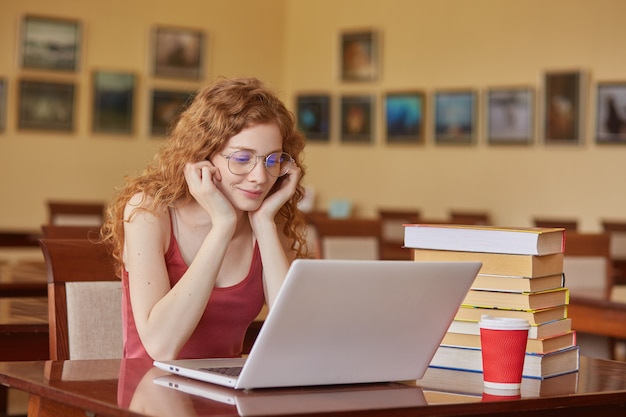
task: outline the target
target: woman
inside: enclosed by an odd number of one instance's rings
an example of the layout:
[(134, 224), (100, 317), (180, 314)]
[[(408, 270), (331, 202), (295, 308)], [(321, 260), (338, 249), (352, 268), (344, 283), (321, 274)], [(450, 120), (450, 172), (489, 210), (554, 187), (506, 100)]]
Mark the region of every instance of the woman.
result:
[(124, 356), (160, 359), (240, 356), (246, 328), (258, 314), (264, 302), (271, 308), (292, 260), (306, 255), (303, 216), (296, 206), (304, 194), (300, 182), (304, 173), (301, 160), (305, 139), (296, 130), (293, 116), (279, 99), (258, 80), (249, 78), (219, 81), (201, 90), (187, 110), (182, 113), (167, 142), (140, 176), (130, 179), (112, 202), (103, 232), (105, 241), (111, 244), (114, 257), (119, 264), (123, 284)]

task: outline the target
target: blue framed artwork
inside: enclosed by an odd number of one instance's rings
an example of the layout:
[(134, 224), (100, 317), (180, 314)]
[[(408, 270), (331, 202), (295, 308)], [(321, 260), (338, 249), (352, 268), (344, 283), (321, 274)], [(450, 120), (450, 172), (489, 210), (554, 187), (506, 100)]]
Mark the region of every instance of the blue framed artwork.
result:
[(297, 122), (299, 130), (304, 134), (307, 140), (317, 142), (328, 142), (330, 138), (330, 96), (326, 94), (311, 94), (309, 95), (299, 95), (296, 100), (297, 114)]
[(491, 88), (486, 93), (487, 139), (489, 144), (531, 144), (534, 139), (534, 89), (523, 87), (513, 88)]
[(622, 82), (600, 82), (597, 85), (596, 116), (596, 142), (599, 144), (626, 144), (626, 81)]
[(466, 144), (474, 143), (476, 127), (476, 93), (471, 90), (460, 90), (456, 91), (441, 91), (435, 92), (434, 98), (435, 126), (435, 143)]
[(346, 95), (341, 97), (341, 141), (344, 142), (368, 144), (372, 142), (373, 134), (373, 114), (374, 98), (369, 95)]
[(385, 94), (385, 108), (386, 138), (388, 143), (423, 143), (424, 134), (425, 95), (421, 92), (399, 92)]
[(108, 133), (118, 133), (125, 134), (132, 133), (133, 127), (133, 115), (135, 88), (135, 75), (131, 73), (112, 72), (98, 71), (93, 74), (93, 106), (92, 129), (95, 132)]

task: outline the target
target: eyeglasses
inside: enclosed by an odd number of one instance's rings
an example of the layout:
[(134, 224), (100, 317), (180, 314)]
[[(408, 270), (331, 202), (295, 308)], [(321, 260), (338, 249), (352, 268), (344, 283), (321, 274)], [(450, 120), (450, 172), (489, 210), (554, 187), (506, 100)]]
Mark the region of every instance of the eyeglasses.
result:
[(288, 154), (284, 152), (277, 152), (264, 156), (258, 156), (249, 151), (241, 150), (243, 151), (236, 151), (229, 155), (221, 155), (228, 160), (228, 168), (231, 173), (237, 175), (245, 175), (251, 172), (256, 166), (258, 159), (264, 159), (264, 165), (269, 175), (276, 177), (280, 177), (288, 173), (292, 163), (296, 161)]

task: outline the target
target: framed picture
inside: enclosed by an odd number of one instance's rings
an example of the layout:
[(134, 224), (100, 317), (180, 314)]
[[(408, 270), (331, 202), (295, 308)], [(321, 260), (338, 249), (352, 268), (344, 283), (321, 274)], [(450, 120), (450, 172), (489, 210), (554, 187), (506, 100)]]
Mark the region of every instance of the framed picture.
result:
[(0, 132), (4, 132), (6, 128), (6, 110), (7, 84), (5, 79), (0, 79)]
[(350, 95), (341, 97), (341, 138), (342, 142), (364, 143), (371, 143), (373, 135), (373, 115), (374, 97), (367, 95)]
[(328, 142), (330, 137), (330, 96), (326, 94), (312, 94), (310, 95), (298, 95), (296, 100), (297, 102), (297, 122), (299, 130), (304, 134), (308, 141)]
[(78, 21), (57, 19), (33, 16), (25, 16), (22, 28), (21, 63), (23, 68), (66, 71), (76, 71), (78, 66), (78, 60), (80, 44), (80, 26)]
[(371, 30), (363, 31), (345, 32), (341, 34), (340, 45), (340, 61), (341, 65), (340, 72), (342, 81), (374, 81), (378, 79), (379, 75), (379, 37), (375, 31)]
[(574, 144), (578, 144), (581, 142), (582, 106), (582, 88), (583, 76), (580, 71), (571, 71), (567, 72), (549, 72), (545, 74), (544, 121), (544, 139), (547, 144), (553, 143)]
[(435, 115), (435, 143), (468, 144), (473, 142), (475, 137), (476, 105), (476, 93), (471, 90), (460, 90), (456, 91), (439, 91), (434, 93)]
[(74, 104), (75, 88), (73, 83), (32, 81), (30, 80), (21, 80), (19, 86), (18, 128), (27, 129), (64, 131), (68, 132), (73, 130), (74, 118)]
[(622, 143), (626, 144), (626, 81), (622, 82), (601, 82), (597, 84), (596, 117), (596, 139), (597, 143)]
[(192, 101), (195, 93), (183, 91), (153, 90), (152, 95), (151, 122), (150, 132), (152, 136), (158, 136), (163, 137), (167, 135), (168, 131), (177, 120), (181, 112), (185, 110)]
[(130, 73), (97, 71), (93, 74), (93, 110), (92, 129), (94, 132), (115, 133), (121, 133), (123, 134), (132, 133), (133, 127), (133, 116), (135, 85), (135, 75)]
[(162, 77), (198, 80), (202, 78), (203, 62), (204, 35), (202, 31), (182, 28), (158, 27), (154, 31), (154, 75)]
[(487, 90), (486, 95), (487, 137), (489, 143), (494, 144), (530, 144), (534, 139), (534, 89), (522, 87), (520, 88), (494, 88)]
[(424, 133), (425, 95), (421, 92), (395, 92), (385, 94), (385, 108), (386, 138), (388, 143), (423, 143)]

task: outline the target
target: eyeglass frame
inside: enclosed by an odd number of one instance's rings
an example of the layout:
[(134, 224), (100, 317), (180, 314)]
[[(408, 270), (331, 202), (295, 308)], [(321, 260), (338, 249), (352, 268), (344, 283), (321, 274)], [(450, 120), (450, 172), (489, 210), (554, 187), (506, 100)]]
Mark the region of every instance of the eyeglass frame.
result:
[[(255, 155), (253, 152), (245, 150), (238, 150), (231, 153), (230, 155), (220, 154), (220, 156), (224, 157), (228, 161), (227, 164), (228, 170), (234, 175), (247, 175), (253, 171), (256, 166), (259, 159), (263, 157), (264, 161), (263, 165), (267, 173), (271, 176), (275, 178), (279, 178), (285, 175), (289, 172), (290, 167), (288, 165), (285, 172), (277, 176), (273, 175), (270, 171), (267, 165), (268, 158), (273, 155), (285, 155), (289, 158), (287, 162), (291, 163), (295, 163), (295, 159), (291, 155), (284, 151), (278, 152), (273, 152), (269, 154), (265, 155)], [(246, 152), (251, 154), (253, 162), (250, 167), (249, 171), (240, 174), (233, 172), (230, 166), (230, 162), (233, 155), (240, 152)]]

